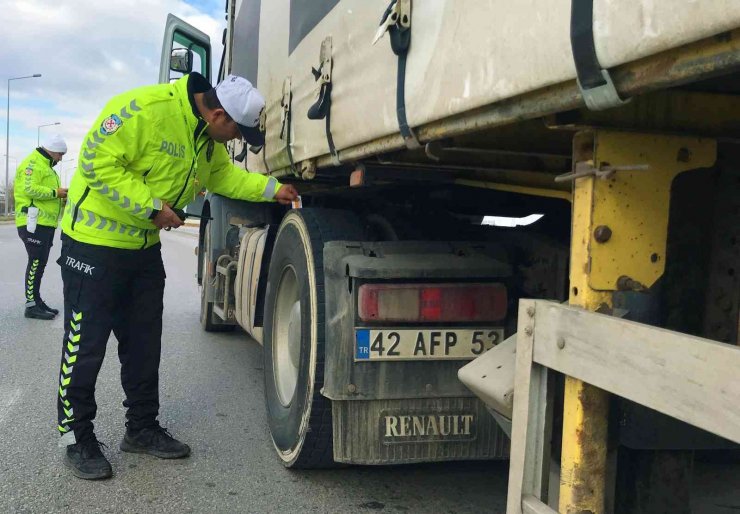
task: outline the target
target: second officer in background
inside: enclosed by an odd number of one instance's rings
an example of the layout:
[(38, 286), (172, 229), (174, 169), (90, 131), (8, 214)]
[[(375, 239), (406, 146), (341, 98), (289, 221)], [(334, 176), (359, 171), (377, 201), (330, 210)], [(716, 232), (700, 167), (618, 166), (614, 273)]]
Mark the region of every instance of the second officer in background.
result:
[(67, 194), (67, 189), (61, 187), (59, 177), (52, 167), (61, 161), (67, 150), (67, 144), (58, 134), (50, 137), (23, 160), (17, 169), (14, 190), (17, 231), (27, 251), (28, 261), (24, 277), (25, 317), (46, 320), (52, 320), (60, 311), (48, 306), (41, 297), (40, 288), (61, 211), (63, 200)]

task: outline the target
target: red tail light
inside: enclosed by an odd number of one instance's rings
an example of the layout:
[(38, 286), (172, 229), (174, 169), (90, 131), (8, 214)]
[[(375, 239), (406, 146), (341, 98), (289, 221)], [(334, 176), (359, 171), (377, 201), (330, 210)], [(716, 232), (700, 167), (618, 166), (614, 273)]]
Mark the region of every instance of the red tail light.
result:
[(419, 311), (421, 320), (440, 320), (442, 317), (442, 310), (443, 298), (442, 289), (438, 287), (433, 287), (429, 288), (424, 288), (420, 290), (420, 306)]
[(407, 322), (486, 322), (499, 321), (505, 318), (507, 311), (507, 291), (504, 285), (498, 283), (492, 284), (365, 284), (359, 288), (359, 316), (362, 321)]

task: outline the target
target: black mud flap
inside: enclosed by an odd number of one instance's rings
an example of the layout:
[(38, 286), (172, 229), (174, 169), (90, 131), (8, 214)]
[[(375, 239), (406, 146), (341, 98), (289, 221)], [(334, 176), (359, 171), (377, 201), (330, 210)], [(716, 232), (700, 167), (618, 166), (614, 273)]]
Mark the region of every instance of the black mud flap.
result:
[(357, 292), (364, 283), (424, 281), (462, 282), (471, 280), (504, 282), (513, 274), (504, 252), (495, 244), (475, 243), (396, 242), (334, 242), (324, 245), (327, 334), (323, 394), (332, 401), (334, 458), (337, 462), (368, 465), (459, 460), (508, 459), (509, 440), (485, 407), (457, 378), (457, 370), (469, 360), (366, 361), (358, 359), (357, 352), (361, 345), (358, 334), (366, 330), (358, 329)]

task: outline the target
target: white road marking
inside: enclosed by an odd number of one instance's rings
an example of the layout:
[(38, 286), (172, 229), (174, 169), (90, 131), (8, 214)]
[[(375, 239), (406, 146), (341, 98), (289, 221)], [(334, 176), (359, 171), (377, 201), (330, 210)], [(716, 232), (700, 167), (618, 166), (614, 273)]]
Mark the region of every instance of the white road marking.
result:
[(4, 421), (14, 404), (16, 404), (19, 399), (21, 395), (21, 388), (16, 388), (9, 391), (4, 391), (0, 390), (0, 424)]

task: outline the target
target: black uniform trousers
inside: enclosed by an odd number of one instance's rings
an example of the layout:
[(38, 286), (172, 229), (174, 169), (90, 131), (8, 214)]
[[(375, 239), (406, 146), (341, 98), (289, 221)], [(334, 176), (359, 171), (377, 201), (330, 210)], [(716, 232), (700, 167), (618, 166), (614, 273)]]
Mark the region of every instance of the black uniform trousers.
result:
[(61, 258), (57, 262), (61, 265), (64, 288), (64, 338), (58, 396), (58, 429), (62, 436), (62, 445), (83, 441), (93, 435), (93, 423), (96, 413), (95, 390), (96, 380), (103, 361), (108, 340), (112, 331), (118, 341), (118, 353), (121, 366), (121, 380), (125, 395), (127, 427), (135, 430), (156, 425), (159, 406), (158, 378), (160, 358), (165, 275), (160, 244), (141, 250), (127, 250), (80, 243), (63, 234)]
[(24, 291), (26, 307), (31, 307), (42, 301), (39, 293), (42, 279), (53, 242), (55, 228), (38, 225), (34, 233), (28, 232), (27, 227), (24, 225), (17, 228), (19, 236), (23, 242), (28, 256), (28, 259), (24, 283)]

